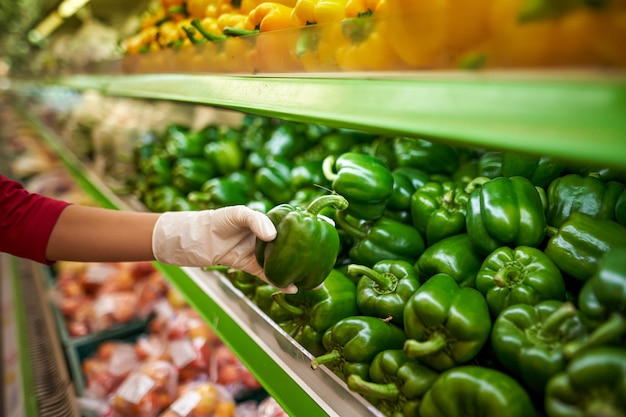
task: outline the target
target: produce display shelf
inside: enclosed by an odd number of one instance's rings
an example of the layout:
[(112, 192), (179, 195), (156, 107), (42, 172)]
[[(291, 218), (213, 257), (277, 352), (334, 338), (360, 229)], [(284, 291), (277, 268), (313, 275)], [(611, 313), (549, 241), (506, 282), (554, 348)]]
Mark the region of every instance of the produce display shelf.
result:
[(494, 72), (434, 72), (296, 75), (213, 75), (191, 74), (93, 75), (71, 75), (48, 81), (54, 84), (81, 90), (95, 89), (107, 95), (205, 104), (296, 121), (311, 122), (387, 134), (420, 136), (453, 144), (523, 152), (538, 155), (556, 156), (574, 161), (624, 167), (626, 151), (626, 74), (622, 72), (582, 71)]
[[(247, 299), (220, 273), (196, 268), (183, 268), (155, 263), (157, 267), (174, 287), (178, 289), (188, 302), (206, 321), (221, 339), (240, 359), (259, 381), (268, 393), (275, 398), (289, 415), (310, 417), (355, 415), (381, 417), (381, 413), (360, 396), (349, 391), (343, 382), (327, 368), (311, 369), (310, 361), (314, 358)], [(23, 110), (22, 114), (25, 119), (40, 135), (44, 142), (54, 151), (87, 194), (103, 207), (125, 210), (131, 209), (99, 180), (82, 162), (77, 159), (55, 134), (36, 117)]]

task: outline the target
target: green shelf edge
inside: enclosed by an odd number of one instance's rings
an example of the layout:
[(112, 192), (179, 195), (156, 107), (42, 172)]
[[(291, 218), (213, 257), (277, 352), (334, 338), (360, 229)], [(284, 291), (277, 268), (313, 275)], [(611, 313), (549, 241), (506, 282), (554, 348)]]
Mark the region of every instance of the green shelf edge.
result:
[[(17, 327), (17, 336), (19, 348), (19, 359), (21, 374), (22, 389), (24, 405), (25, 417), (38, 417), (39, 411), (35, 389), (33, 369), (31, 365), (28, 340), (26, 314), (22, 301), (16, 301), (14, 310)], [(19, 282), (20, 278), (20, 274), (18, 268), (18, 259), (12, 256), (7, 256), (6, 258), (10, 272), (12, 291), (14, 300), (23, 300), (22, 287)]]
[[(262, 318), (251, 303), (229, 290), (224, 291), (220, 289), (227, 280), (216, 276), (210, 286), (215, 289), (213, 297), (204, 289), (200, 288), (192, 276), (197, 268), (190, 269), (186, 272), (183, 268), (154, 262), (155, 267), (162, 272), (171, 284), (178, 289), (187, 301), (205, 320), (221, 339), (253, 374), (269, 394), (273, 396), (290, 416), (322, 417), (329, 416), (339, 417), (343, 415), (332, 408), (337, 405), (325, 402), (326, 398), (334, 396), (336, 400), (342, 401), (339, 408), (357, 411), (361, 416), (382, 417), (382, 414), (362, 398), (346, 390), (338, 390), (336, 384), (342, 384), (329, 370), (323, 369), (323, 377), (332, 382), (326, 394), (318, 395), (308, 384), (301, 385), (295, 382), (294, 377), (300, 378), (292, 369), (282, 367), (280, 361), (266, 349), (220, 303), (216, 301), (215, 297), (245, 305), (242, 311), (253, 324), (265, 328), (265, 333), (270, 325), (268, 319)], [(120, 199), (113, 193), (75, 157), (53, 132), (27, 111), (21, 110), (20, 114), (40, 135), (46, 145), (57, 155), (81, 188), (101, 206), (113, 209), (128, 209)], [(279, 336), (278, 348), (296, 349), (293, 343)], [(309, 362), (310, 358), (300, 356), (300, 369), (304, 368), (301, 362)], [(220, 291), (219, 295), (215, 296), (215, 291)]]
[(533, 154), (554, 156), (575, 162), (594, 163), (612, 167), (626, 167), (626, 74), (580, 73), (559, 72), (535, 75), (474, 73), (400, 76), (319, 77), (175, 74), (115, 75), (77, 75), (58, 78), (48, 82), (80, 90), (93, 89), (107, 95), (136, 98), (177, 101), (221, 107), (295, 121), (312, 122), (385, 134), (419, 136), (453, 144), (491, 149), (510, 150)]

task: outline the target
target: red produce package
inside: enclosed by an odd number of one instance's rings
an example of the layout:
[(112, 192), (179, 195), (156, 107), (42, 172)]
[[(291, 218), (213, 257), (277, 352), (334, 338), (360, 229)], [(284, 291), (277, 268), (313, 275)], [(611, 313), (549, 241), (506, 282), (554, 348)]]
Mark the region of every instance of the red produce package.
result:
[(229, 393), (221, 386), (208, 382), (197, 382), (181, 385), (179, 389), (179, 396), (160, 417), (234, 417), (236, 405)]
[(141, 365), (139, 369), (129, 375), (122, 383), (111, 398), (112, 417), (156, 417), (164, 410), (172, 404), (177, 395), (178, 372), (172, 364), (166, 361), (156, 360), (150, 360)]
[(92, 399), (102, 400), (106, 400), (110, 394), (114, 392), (128, 375), (140, 365), (133, 345), (129, 343), (113, 341), (107, 341), (98, 346), (95, 354), (83, 360), (82, 365), (83, 374), (85, 378), (85, 396)]

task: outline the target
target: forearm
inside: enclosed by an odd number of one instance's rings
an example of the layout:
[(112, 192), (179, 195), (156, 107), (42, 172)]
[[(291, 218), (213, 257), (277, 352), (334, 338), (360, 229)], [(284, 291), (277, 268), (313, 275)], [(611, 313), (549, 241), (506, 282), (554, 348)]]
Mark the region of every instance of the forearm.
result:
[(119, 211), (72, 205), (64, 209), (54, 227), (47, 245), (46, 258), (52, 261), (64, 260), (68, 261), (93, 262), (154, 261), (152, 250), (152, 235), (155, 224), (160, 214), (156, 213), (143, 213)]

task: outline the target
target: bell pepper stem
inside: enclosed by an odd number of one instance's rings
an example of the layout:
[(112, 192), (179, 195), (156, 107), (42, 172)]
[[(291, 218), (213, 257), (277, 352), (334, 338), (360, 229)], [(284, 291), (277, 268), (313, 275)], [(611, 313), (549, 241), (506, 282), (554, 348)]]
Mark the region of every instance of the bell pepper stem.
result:
[(334, 171), (333, 167), (335, 162), (335, 158), (333, 155), (329, 155), (323, 160), (322, 167), (323, 173), (325, 177), (328, 181), (332, 182), (337, 178), (338, 174), (338, 173)]
[(393, 383), (381, 384), (363, 380), (360, 376), (353, 374), (347, 378), (347, 384), (350, 390), (366, 396), (380, 399), (388, 401), (395, 401), (399, 399), (400, 391), (397, 385)]
[(506, 287), (510, 287), (519, 282), (521, 277), (523, 278), (519, 268), (513, 265), (509, 265), (499, 269), (494, 275), (493, 278), (494, 282), (498, 287), (502, 288)]
[(319, 365), (337, 362), (337, 361), (341, 360), (341, 353), (335, 349), (323, 355), (317, 357), (312, 360), (310, 365), (313, 370), (318, 369)]
[(587, 338), (570, 342), (563, 347), (563, 354), (566, 358), (571, 359), (579, 352), (585, 349), (596, 346), (608, 343), (618, 338), (626, 333), (626, 317), (619, 313), (613, 313), (609, 318), (592, 332)]
[(273, 299), (279, 307), (283, 309), (289, 313), (293, 316), (301, 316), (305, 313), (303, 309), (296, 306), (288, 303), (285, 298), (285, 294), (279, 291), (272, 294)]
[(456, 190), (452, 189), (448, 191), (442, 196), (442, 203), (447, 206), (451, 204), (454, 201), (455, 191)]
[(546, 226), (545, 230), (548, 237), (551, 237), (557, 234), (559, 230), (558, 228), (551, 226)]
[(397, 286), (398, 279), (391, 274), (382, 274), (369, 267), (362, 265), (354, 264), (348, 265), (347, 272), (349, 276), (355, 277), (361, 275), (366, 277), (374, 281), (381, 291), (386, 292), (390, 292), (394, 291)]
[(484, 184), (489, 181), (490, 181), (490, 178), (484, 176), (480, 176), (475, 178), (467, 184), (464, 190), (466, 194), (471, 194), (475, 189), (479, 188)]
[(243, 29), (227, 26), (223, 28), (223, 33), (228, 36), (233, 37), (247, 36), (251, 35), (255, 35), (260, 33), (260, 30), (254, 29), (256, 30), (251, 30)]
[(576, 315), (576, 311), (574, 305), (570, 302), (565, 302), (561, 307), (557, 309), (551, 314), (547, 318), (543, 323), (538, 333), (538, 336), (543, 339), (547, 339), (552, 337), (555, 332), (564, 322), (566, 320)]
[(195, 18), (196, 19), (193, 19), (191, 23), (194, 28), (205, 38), (210, 41), (218, 41), (226, 39), (226, 36), (216, 35), (212, 33), (207, 31), (202, 25), (199, 19)]
[(426, 356), (437, 353), (443, 349), (447, 344), (445, 337), (439, 333), (437, 333), (428, 340), (424, 341), (418, 341), (414, 339), (406, 339), (404, 346), (404, 352), (410, 357), (417, 358)]
[(347, 215), (344, 211), (339, 211), (336, 216), (336, 221), (339, 226), (350, 235), (357, 239), (363, 239), (367, 237), (367, 232), (363, 230), (356, 225), (353, 224), (353, 221), (350, 220)]
[(332, 206), (341, 211), (346, 209), (349, 203), (343, 196), (336, 194), (331, 194), (327, 195), (323, 195), (314, 199), (307, 207), (306, 210), (309, 213), (313, 215), (317, 215), (321, 210), (328, 206)]

